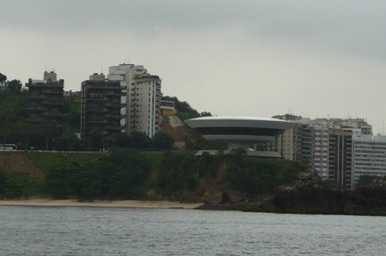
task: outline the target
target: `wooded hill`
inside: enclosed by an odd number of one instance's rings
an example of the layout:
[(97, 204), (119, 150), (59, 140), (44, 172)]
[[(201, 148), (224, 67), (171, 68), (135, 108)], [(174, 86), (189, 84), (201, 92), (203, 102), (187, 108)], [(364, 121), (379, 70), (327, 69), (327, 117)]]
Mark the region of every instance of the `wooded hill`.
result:
[(186, 151), (144, 152), (124, 150), (118, 150), (107, 153), (101, 154), (66, 154), (44, 153), (0, 153), (0, 199), (21, 198), (27, 198), (37, 196), (57, 198), (76, 198), (80, 200), (109, 199), (149, 199), (156, 200), (165, 199), (189, 202), (212, 202), (219, 203), (245, 200), (260, 195), (272, 194), (276, 186), (293, 184), (297, 179), (299, 173), (306, 170), (306, 166), (298, 162), (274, 159), (260, 159), (248, 158), (238, 152), (213, 156), (205, 154), (197, 159), (192, 152)]

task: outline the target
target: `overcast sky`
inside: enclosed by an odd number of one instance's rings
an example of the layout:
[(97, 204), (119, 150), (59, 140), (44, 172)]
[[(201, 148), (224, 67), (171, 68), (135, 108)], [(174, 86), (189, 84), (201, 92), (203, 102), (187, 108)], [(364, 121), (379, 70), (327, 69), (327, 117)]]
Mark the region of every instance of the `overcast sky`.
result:
[(126, 0), (0, 0), (0, 72), (6, 75), (9, 80), (18, 79), (24, 84), (29, 78), (42, 79), (44, 71), (55, 70), (59, 78), (65, 80), (65, 90), (80, 90), (80, 84), (95, 72), (108, 74), (108, 67), (124, 63), (132, 63), (145, 66), (149, 72), (161, 77), (163, 95), (175, 96), (200, 111), (208, 111), (217, 116), (238, 116), (269, 117), (273, 115), (289, 113), (313, 118), (352, 117), (365, 118), (374, 128), (374, 133), (384, 132), (386, 113), (386, 1), (382, 0), (275, 0), (140, 0), (136, 1)]

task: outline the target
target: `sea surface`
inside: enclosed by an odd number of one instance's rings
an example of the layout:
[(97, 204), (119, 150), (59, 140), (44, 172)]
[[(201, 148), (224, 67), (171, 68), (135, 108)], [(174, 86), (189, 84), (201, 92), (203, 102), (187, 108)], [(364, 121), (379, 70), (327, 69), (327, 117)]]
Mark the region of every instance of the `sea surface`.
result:
[(386, 255), (386, 217), (347, 216), (327, 215), (302, 215), (259, 213), (249, 213), (233, 211), (215, 211), (176, 209), (155, 209), (76, 207), (46, 207), (0, 206), (0, 255), (195, 255), (361, 255)]

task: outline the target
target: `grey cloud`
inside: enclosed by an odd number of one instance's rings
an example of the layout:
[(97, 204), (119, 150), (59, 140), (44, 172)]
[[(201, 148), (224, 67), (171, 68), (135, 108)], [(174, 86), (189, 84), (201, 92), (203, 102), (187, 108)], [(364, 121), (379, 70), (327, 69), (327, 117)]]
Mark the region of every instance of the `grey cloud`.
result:
[(38, 28), (54, 28), (69, 27), (76, 30), (74, 26), (96, 28), (100, 26), (111, 29), (115, 27), (130, 26), (139, 27), (145, 29), (152, 26), (158, 25), (170, 27), (209, 27), (223, 24), (240, 23), (260, 29), (266, 33), (295, 35), (305, 33), (310, 33), (336, 26), (355, 24), (371, 24), (386, 20), (384, 16), (386, 4), (381, 1), (373, 1), (369, 4), (362, 1), (348, 0), (337, 1), (327, 0), (323, 1), (307, 0), (277, 1), (266, 0), (262, 1), (246, 0), (242, 1), (220, 0), (197, 0), (193, 1), (175, 0), (143, 0), (139, 1), (105, 0), (68, 0), (64, 1), (54, 0), (36, 0), (32, 1), (12, 0), (5, 0), (5, 10), (0, 17), (0, 26), (7, 25), (26, 26)]
[(5, 11), (0, 16), (0, 27), (9, 27), (15, 30), (31, 30), (40, 33), (91, 33), (112, 34), (122, 30), (134, 30), (143, 33), (150, 33), (158, 27), (176, 30), (212, 29), (236, 24), (247, 29), (252, 37), (257, 40), (261, 37), (272, 37), (278, 40), (295, 40), (299, 45), (311, 50), (316, 47), (320, 49), (367, 55), (377, 57), (385, 54), (386, 36), (384, 25), (386, 21), (386, 2), (379, 0), (366, 1), (358, 0), (302, 0), (282, 1), (262, 0), (258, 1), (252, 0), (235, 1), (229, 0), (197, 0), (193, 1), (175, 0), (144, 0), (138, 1), (116, 0), (38, 0), (31, 1), (16, 0), (0, 0)]

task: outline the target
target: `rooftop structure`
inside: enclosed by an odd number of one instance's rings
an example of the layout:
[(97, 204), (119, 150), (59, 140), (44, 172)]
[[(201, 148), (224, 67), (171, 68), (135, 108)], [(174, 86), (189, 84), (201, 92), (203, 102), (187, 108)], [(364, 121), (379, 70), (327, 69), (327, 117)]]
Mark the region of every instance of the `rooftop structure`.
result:
[(160, 108), (163, 115), (166, 116), (172, 116), (177, 114), (177, 111), (175, 107), (175, 102), (173, 101), (161, 100), (160, 104)]

